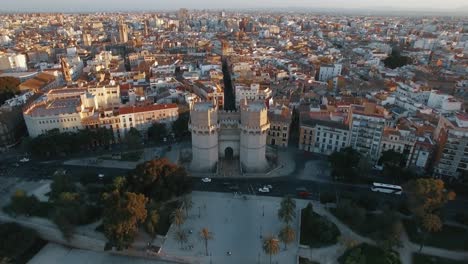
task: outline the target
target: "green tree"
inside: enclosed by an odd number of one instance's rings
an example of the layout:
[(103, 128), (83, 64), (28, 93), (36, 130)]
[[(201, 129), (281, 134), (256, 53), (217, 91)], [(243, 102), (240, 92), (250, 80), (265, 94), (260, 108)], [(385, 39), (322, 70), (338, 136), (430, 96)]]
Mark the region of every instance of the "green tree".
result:
[(110, 193), (104, 194), (104, 200), (105, 204), (103, 218), (103, 222), (104, 232), (109, 241), (110, 246), (114, 246), (119, 250), (126, 248), (132, 244), (137, 233), (138, 229), (138, 225), (146, 219), (147, 215), (146, 205), (148, 200), (144, 195), (128, 192), (123, 193), (117, 190), (115, 190)]
[(383, 164), (383, 165), (395, 167), (400, 166), (400, 167), (404, 166), (404, 158), (403, 154), (400, 153), (393, 150), (388, 150), (383, 152), (382, 151), (382, 155), (379, 160), (379, 164)]
[(420, 247), (419, 251), (421, 252), (424, 245), (430, 233), (433, 233), (438, 232), (442, 230), (443, 224), (439, 216), (435, 214), (425, 214), (421, 220), (422, 226), (424, 231), (423, 238), (421, 241)]
[(403, 56), (401, 55), (398, 47), (393, 47), (392, 52), (392, 54), (384, 60), (384, 62), (385, 66), (389, 68), (394, 69), (405, 66), (405, 65), (413, 63), (410, 57)]
[(296, 235), (294, 230), (291, 226), (287, 225), (281, 229), (281, 230), (278, 236), (280, 240), (284, 243), (285, 249), (287, 249), (287, 245), (295, 241)]
[(49, 193), (49, 198), (53, 201), (59, 198), (62, 193), (66, 192), (71, 193), (75, 192), (76, 188), (75, 184), (74, 184), (69, 175), (65, 175), (67, 174), (63, 172), (57, 172), (53, 177), (53, 181), (50, 186), (51, 188), (50, 195)]
[(112, 183), (113, 190), (122, 191), (125, 189), (126, 185), (126, 178), (125, 178), (121, 176), (117, 176), (113, 181), (113, 185)]
[(159, 123), (154, 123), (148, 130), (148, 139), (152, 140), (154, 142), (161, 142), (164, 138), (168, 136), (168, 132), (165, 124)]
[(208, 256), (208, 241), (213, 239), (214, 237), (212, 232), (210, 232), (208, 228), (202, 228), (200, 232), (200, 236), (203, 241), (204, 241), (205, 249), (206, 256)]
[(282, 199), (279, 210), (278, 211), (278, 215), (279, 219), (287, 224), (287, 225), (295, 218), (296, 214), (296, 204), (294, 198), (293, 200), (291, 196), (287, 196)]
[(11, 77), (0, 77), (0, 105), (4, 105), (5, 101), (11, 98), (20, 93), (20, 91), (18, 87), (21, 81), (17, 78)]
[(340, 152), (335, 152), (331, 154), (328, 158), (332, 168), (332, 175), (337, 179), (341, 179), (352, 182), (357, 180), (359, 174), (356, 166), (359, 164), (361, 157), (359, 153), (351, 147), (343, 148)]
[(28, 196), (24, 190), (19, 190), (14, 191), (16, 192), (11, 196), (11, 201), (10, 205), (5, 208), (6, 212), (15, 216), (18, 215), (28, 215), (32, 214), (39, 205), (39, 200), (34, 195)]
[(450, 200), (455, 199), (455, 193), (450, 191), (446, 190), (444, 182), (442, 180), (429, 178), (425, 179), (424, 178), (415, 180), (409, 182), (405, 187), (408, 198), (409, 207), (413, 214), (418, 217), (422, 217), (427, 214), (437, 214), (446, 204)]
[(126, 134), (125, 137), (125, 142), (128, 148), (131, 149), (135, 149), (140, 147), (142, 143), (142, 136), (140, 132), (136, 129), (132, 127)]
[(184, 168), (172, 163), (166, 159), (157, 159), (145, 162), (139, 165), (127, 175), (127, 183), (130, 191), (144, 194), (144, 195), (157, 201), (162, 201), (170, 199), (173, 197), (180, 196), (191, 191), (192, 182)]
[(352, 249), (348, 256), (346, 258), (344, 263), (347, 264), (365, 264), (367, 263), (366, 258), (361, 248), (359, 246), (358, 248)]
[(269, 255), (269, 263), (271, 264), (272, 260), (272, 255), (274, 255), (278, 254), (280, 250), (279, 241), (278, 239), (273, 236), (269, 236), (264, 238), (262, 247), (265, 253)]
[(416, 222), (424, 229), (426, 233), (421, 241), (421, 251), (429, 233), (440, 231), (443, 225), (440, 216), (440, 212), (449, 200), (455, 199), (455, 193), (447, 190), (443, 181), (442, 180), (429, 178), (425, 179), (412, 180), (404, 187), (408, 197), (408, 207), (413, 214)]
[(179, 113), (179, 116), (177, 120), (173, 122), (172, 127), (172, 131), (177, 138), (183, 137), (184, 136), (188, 134), (188, 124), (190, 116), (189, 117), (189, 112), (185, 112), (183, 113)]

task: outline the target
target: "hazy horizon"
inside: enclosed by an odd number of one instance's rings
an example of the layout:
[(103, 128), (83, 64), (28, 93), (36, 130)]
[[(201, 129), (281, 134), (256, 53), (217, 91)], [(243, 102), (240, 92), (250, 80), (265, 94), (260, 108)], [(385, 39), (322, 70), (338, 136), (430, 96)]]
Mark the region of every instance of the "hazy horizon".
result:
[(413, 11), (416, 9), (425, 10), (454, 11), (462, 7), (468, 9), (468, 2), (465, 0), (448, 0), (444, 1), (436, 0), (381, 0), (377, 2), (374, 0), (328, 0), (327, 2), (316, 0), (291, 0), (287, 1), (281, 0), (239, 0), (235, 3), (222, 1), (210, 0), (200, 0), (196, 1), (180, 0), (162, 1), (158, 3), (158, 0), (134, 0), (130, 1), (114, 0), (83, 0), (75, 1), (53, 0), (17, 0), (4, 3), (0, 6), (0, 10), (4, 11), (15, 12), (27, 11), (48, 12), (95, 11), (100, 11), (107, 10), (111, 11), (122, 10), (173, 10), (181, 8), (202, 9), (220, 9), (224, 8), (229, 9), (238, 8), (275, 8), (286, 7), (290, 8), (299, 7), (324, 9), (322, 8), (351, 9), (370, 9), (389, 8)]

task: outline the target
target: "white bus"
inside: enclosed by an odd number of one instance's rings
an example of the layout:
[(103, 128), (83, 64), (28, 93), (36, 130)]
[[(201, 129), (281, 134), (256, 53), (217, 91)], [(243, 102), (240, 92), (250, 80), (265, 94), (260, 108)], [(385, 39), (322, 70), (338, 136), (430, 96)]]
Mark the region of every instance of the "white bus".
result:
[(403, 190), (401, 186), (388, 184), (379, 183), (375, 183), (375, 181), (372, 185), (371, 190), (375, 192), (379, 192), (393, 194), (401, 195)]

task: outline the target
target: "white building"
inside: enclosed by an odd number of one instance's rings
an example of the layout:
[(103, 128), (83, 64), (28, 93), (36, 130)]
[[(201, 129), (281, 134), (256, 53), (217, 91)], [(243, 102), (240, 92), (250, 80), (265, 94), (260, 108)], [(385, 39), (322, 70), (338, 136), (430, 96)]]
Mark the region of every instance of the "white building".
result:
[(349, 114), (349, 118), (351, 126), (351, 138), (350, 145), (361, 154), (371, 159), (375, 162), (379, 159), (382, 136), (386, 122), (386, 110), (374, 104), (369, 103), (362, 106), (352, 106)]
[(424, 90), (419, 87), (415, 85), (409, 85), (404, 83), (398, 82), (397, 85), (397, 90), (395, 91), (395, 95), (399, 97), (405, 98), (409, 98), (416, 102), (421, 104), (425, 104), (428, 102), (431, 91), (429, 90)]
[(17, 54), (7, 53), (9, 54), (4, 54), (0, 55), (0, 71), (26, 71), (28, 70), (26, 56), (22, 54)]
[(456, 99), (452, 96), (447, 94), (444, 94), (439, 91), (435, 90), (432, 90), (429, 97), (427, 105), (430, 107), (438, 110), (442, 113), (447, 113), (460, 111), (462, 107), (462, 102)]
[(320, 67), (319, 78), (318, 80), (324, 82), (325, 82), (334, 77), (341, 75), (342, 69), (342, 65), (340, 64), (329, 64), (325, 65), (321, 65)]
[(235, 90), (236, 90), (235, 94), (236, 100), (236, 107), (239, 107), (241, 102), (245, 100), (250, 101), (265, 101), (271, 98), (272, 93), (271, 89), (267, 86), (261, 86), (261, 85), (257, 83), (253, 83), (249, 87), (241, 85), (236, 85)]
[(310, 152), (329, 155), (336, 151), (341, 151), (342, 149), (350, 146), (351, 134), (349, 127), (345, 122), (345, 117), (341, 114), (334, 115), (331, 113), (321, 113), (317, 112), (315, 113), (307, 113), (301, 115), (300, 128), (299, 149)]

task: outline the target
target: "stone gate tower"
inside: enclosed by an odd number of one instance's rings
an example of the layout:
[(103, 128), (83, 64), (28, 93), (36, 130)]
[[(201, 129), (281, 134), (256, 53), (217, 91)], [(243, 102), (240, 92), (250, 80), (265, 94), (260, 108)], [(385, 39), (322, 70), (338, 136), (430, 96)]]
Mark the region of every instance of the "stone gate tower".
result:
[(245, 171), (255, 172), (267, 170), (268, 165), (265, 154), (266, 154), (266, 141), (268, 132), (270, 125), (268, 120), (267, 109), (263, 102), (254, 102), (241, 106), (240, 140), (240, 161)]
[(218, 159), (218, 132), (219, 128), (218, 119), (218, 113), (216, 107), (210, 102), (201, 102), (192, 106), (190, 113), (190, 119), (189, 128), (192, 134), (192, 157), (191, 170), (198, 171), (211, 171), (215, 169)]

